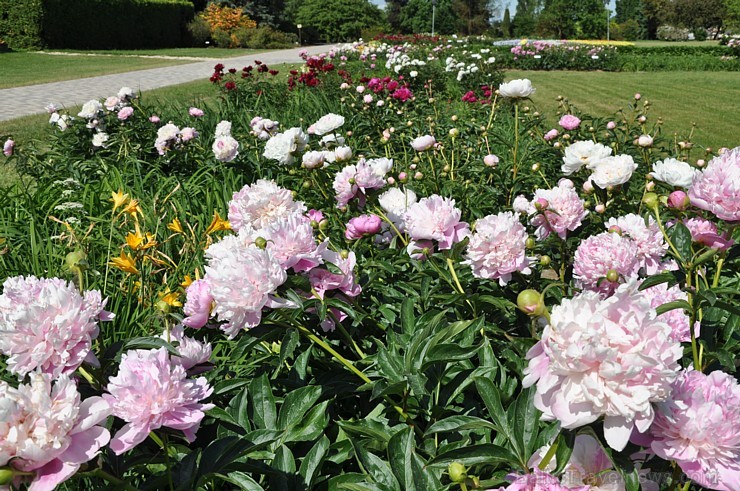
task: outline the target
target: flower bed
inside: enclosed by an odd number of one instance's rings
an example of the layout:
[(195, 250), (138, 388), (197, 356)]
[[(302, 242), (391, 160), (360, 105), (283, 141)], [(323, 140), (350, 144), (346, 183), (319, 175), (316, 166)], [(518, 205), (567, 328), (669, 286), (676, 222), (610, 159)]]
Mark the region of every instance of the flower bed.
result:
[(736, 380), (737, 256), (740, 148), (706, 149), (689, 138), (665, 138), (640, 93), (623, 112), (608, 118), (580, 113), (564, 101), (555, 125), (529, 106), (536, 88), (527, 80), (502, 81), (480, 49), (445, 44), (424, 46), (361, 44), (323, 57), (312, 57), (286, 81), (261, 62), (251, 67), (216, 66), (212, 78), (218, 103), (188, 107), (154, 104), (127, 88), (103, 101), (89, 101), (77, 115), (49, 107), (55, 134), (43, 152), (7, 141), (4, 150), (28, 184), (0, 197), (0, 265), (6, 278), (0, 300), (4, 424), (0, 424), (0, 480), (48, 490), (62, 482), (84, 489), (528, 489), (638, 489), (644, 485), (732, 490), (738, 481), (740, 389)]

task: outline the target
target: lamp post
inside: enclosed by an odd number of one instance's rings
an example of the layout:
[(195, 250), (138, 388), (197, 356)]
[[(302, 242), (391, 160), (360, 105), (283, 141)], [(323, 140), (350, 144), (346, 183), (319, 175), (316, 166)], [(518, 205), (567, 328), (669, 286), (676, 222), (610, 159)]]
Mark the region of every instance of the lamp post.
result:
[(302, 24), (297, 24), (298, 33), (299, 37), (299, 46), (302, 46), (302, 41), (301, 34)]
[(435, 14), (436, 4), (437, 0), (432, 0), (432, 36), (434, 36), (435, 30)]
[(611, 11), (610, 13), (609, 4), (607, 0), (606, 2), (607, 22), (607, 41), (611, 40), (610, 39), (610, 17)]

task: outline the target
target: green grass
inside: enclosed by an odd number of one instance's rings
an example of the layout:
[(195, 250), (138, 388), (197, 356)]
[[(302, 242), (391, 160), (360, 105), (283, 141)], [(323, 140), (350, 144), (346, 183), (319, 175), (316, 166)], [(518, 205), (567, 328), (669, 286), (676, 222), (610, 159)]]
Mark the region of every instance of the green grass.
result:
[(141, 56), (162, 56), (185, 57), (212, 58), (226, 58), (250, 55), (267, 51), (266, 50), (239, 48), (232, 49), (211, 47), (207, 48), (179, 48), (161, 49), (139, 50), (89, 50), (85, 51), (73, 50), (59, 50), (59, 52), (70, 53), (80, 53), (110, 55)]
[(666, 136), (671, 136), (676, 132), (684, 139), (691, 131), (692, 123), (697, 123), (692, 141), (704, 146), (719, 147), (726, 146), (731, 148), (740, 144), (737, 135), (737, 115), (740, 108), (740, 72), (664, 72), (638, 73), (507, 71), (506, 80), (529, 78), (537, 91), (532, 100), (537, 109), (550, 118), (553, 125), (557, 124), (558, 95), (565, 97), (582, 112), (599, 116), (614, 115), (616, 111), (634, 101), (633, 96), (638, 92), (652, 104), (648, 117), (652, 123), (660, 117), (665, 121), (662, 132)]
[(0, 89), (83, 78), (88, 77), (182, 64), (193, 62), (188, 60), (165, 59), (147, 57), (99, 56), (72, 56), (54, 55), (31, 52), (0, 53)]

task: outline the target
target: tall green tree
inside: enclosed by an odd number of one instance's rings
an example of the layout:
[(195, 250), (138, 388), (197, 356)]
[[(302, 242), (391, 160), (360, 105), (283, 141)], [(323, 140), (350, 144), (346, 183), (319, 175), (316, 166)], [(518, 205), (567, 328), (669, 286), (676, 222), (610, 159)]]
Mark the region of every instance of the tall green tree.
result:
[(659, 26), (667, 23), (672, 11), (670, 0), (642, 0), (642, 10), (644, 18), (647, 39), (656, 39), (657, 30)]
[(615, 7), (615, 16), (614, 20), (618, 23), (623, 23), (631, 19), (638, 20), (642, 15), (642, 0), (616, 0)]
[(724, 24), (725, 28), (732, 31), (736, 33), (740, 32), (740, 0), (724, 0), (725, 13)]
[(458, 32), (467, 35), (474, 35), (481, 34), (487, 30), (490, 26), (490, 21), (491, 13), (489, 10), (489, 2), (482, 0), (453, 0), (452, 8), (458, 19)]
[(517, 3), (516, 12), (513, 21), (513, 32), (515, 36), (529, 36), (534, 34), (540, 12), (542, 9), (544, 1), (540, 0), (518, 0)]
[[(408, 0), (407, 6), (403, 7), (400, 15), (403, 32), (416, 33), (430, 33), (432, 30), (432, 5), (431, 0)], [(452, 0), (437, 0), (435, 8), (435, 33), (442, 34), (453, 34), (457, 33), (457, 18), (452, 8)]]
[(725, 5), (722, 0), (672, 0), (671, 5), (671, 15), (670, 19), (673, 24), (693, 30), (699, 28), (703, 28), (708, 29), (721, 27), (726, 14)]
[(378, 7), (372, 4), (367, 0), (303, 0), (297, 10), (295, 17), (295, 22), (315, 31), (318, 36), (319, 40), (326, 42), (351, 41), (359, 38), (363, 29), (369, 29), (382, 28), (386, 26), (385, 15)]
[(537, 34), (544, 36), (552, 36), (562, 39), (595, 38), (605, 37), (607, 26), (607, 11), (601, 0), (547, 0), (538, 20), (537, 27)]
[(501, 25), (501, 29), (503, 37), (507, 38), (511, 37), (512, 33), (512, 27), (511, 23), (510, 12), (508, 8), (505, 8), (503, 19)]
[(391, 29), (395, 32), (403, 32), (401, 21), (401, 12), (404, 7), (408, 4), (408, 0), (387, 0), (385, 9), (387, 20), (390, 25)]

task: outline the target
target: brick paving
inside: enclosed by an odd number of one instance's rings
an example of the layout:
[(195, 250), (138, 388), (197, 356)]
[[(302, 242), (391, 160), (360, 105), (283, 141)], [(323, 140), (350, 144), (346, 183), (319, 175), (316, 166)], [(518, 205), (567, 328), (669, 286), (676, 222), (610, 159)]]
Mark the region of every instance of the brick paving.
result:
[[(57, 82), (5, 89), (0, 89), (0, 121), (45, 112), (44, 107), (50, 103), (65, 107), (81, 104), (91, 99), (100, 99), (116, 94), (121, 87), (127, 86), (137, 91), (144, 91), (208, 78), (212, 73), (214, 64), (221, 62), (227, 66), (240, 68), (252, 64), (258, 59), (269, 65), (300, 62), (299, 51), (304, 48), (296, 48), (287, 50), (271, 51), (246, 56), (221, 59), (213, 59), (169, 67), (165, 67)], [(306, 48), (309, 54), (327, 53), (332, 46), (314, 46)]]

